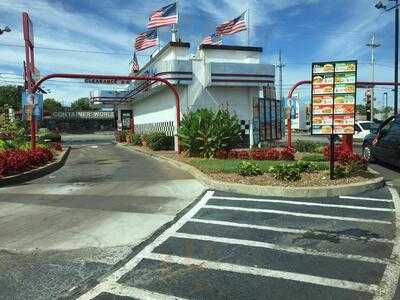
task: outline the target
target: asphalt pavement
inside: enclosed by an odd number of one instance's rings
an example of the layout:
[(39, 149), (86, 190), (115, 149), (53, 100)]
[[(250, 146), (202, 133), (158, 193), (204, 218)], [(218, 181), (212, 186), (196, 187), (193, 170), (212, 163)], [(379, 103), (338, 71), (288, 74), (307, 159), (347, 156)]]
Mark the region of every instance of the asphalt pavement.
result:
[(107, 134), (85, 136), (71, 135), (63, 137), (67, 145), (72, 145), (72, 150), (65, 166), (59, 170), (45, 177), (15, 186), (0, 188), (0, 299), (54, 299), (61, 295), (68, 294), (69, 290), (93, 278), (97, 278), (110, 271), (116, 263), (124, 259), (131, 253), (133, 248), (154, 234), (156, 230), (172, 221), (177, 213), (194, 201), (203, 192), (203, 186), (186, 173), (175, 169), (166, 163), (159, 162), (120, 148), (113, 144), (113, 135)]
[(213, 191), (208, 191), (195, 206), (124, 265), (106, 277), (78, 299), (280, 299), (372, 299), (376, 296), (393, 293), (397, 274), (390, 272), (398, 267), (392, 257), (392, 250), (396, 249), (394, 201), (399, 202), (398, 195), (393, 188), (383, 188), (376, 191), (350, 196), (311, 199), (276, 197), (258, 197)]

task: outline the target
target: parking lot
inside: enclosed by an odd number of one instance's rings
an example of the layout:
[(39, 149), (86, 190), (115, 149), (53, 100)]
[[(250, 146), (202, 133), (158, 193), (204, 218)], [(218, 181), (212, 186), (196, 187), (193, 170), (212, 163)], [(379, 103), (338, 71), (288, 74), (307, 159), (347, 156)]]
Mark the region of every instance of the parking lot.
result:
[(391, 256), (395, 237), (394, 200), (398, 202), (398, 196), (393, 188), (384, 189), (355, 196), (313, 199), (266, 197), (258, 197), (209, 191), (184, 215), (124, 265), (82, 296), (81, 299), (113, 299), (117, 295), (123, 299), (175, 299), (179, 298), (270, 299), (372, 299), (374, 295), (387, 293), (390, 288), (386, 282), (382, 289), (382, 279), (388, 279), (388, 272), (392, 266)]

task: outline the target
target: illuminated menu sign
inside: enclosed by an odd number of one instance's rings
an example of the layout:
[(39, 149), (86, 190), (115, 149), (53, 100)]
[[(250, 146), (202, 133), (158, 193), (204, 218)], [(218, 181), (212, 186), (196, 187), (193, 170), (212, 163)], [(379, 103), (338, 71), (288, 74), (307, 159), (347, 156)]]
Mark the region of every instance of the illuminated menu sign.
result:
[(357, 61), (342, 61), (338, 62), (334, 62), (312, 63), (312, 134), (317, 135), (346, 134), (354, 134), (355, 113), (356, 99), (357, 65)]

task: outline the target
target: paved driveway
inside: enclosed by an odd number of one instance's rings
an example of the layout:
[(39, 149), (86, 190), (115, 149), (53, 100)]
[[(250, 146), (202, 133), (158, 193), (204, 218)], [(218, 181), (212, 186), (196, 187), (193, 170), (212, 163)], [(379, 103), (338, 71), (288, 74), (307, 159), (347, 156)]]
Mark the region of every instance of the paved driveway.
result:
[(173, 219), (177, 213), (187, 206), (201, 194), (203, 187), (189, 175), (173, 168), (169, 165), (134, 153), (111, 144), (112, 135), (107, 138), (88, 141), (70, 140), (74, 147), (65, 166), (49, 176), (20, 185), (0, 189), (0, 299), (53, 299), (62, 292), (80, 284), (91, 277), (98, 277), (131, 252), (131, 249), (149, 237), (159, 228)]
[(184, 216), (126, 264), (84, 295), (79, 299), (113, 299), (117, 295), (125, 299), (270, 299), (372, 299), (374, 295), (394, 290), (398, 268), (391, 259), (395, 235), (395, 219), (393, 199), (399, 201), (397, 193), (385, 188), (377, 191), (348, 197), (305, 199), (298, 198), (258, 197), (210, 191)]

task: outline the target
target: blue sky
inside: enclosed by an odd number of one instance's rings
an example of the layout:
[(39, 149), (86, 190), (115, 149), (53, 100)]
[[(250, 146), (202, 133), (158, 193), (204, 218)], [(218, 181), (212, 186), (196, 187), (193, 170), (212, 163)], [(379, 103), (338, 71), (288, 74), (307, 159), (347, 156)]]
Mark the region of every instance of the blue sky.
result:
[[(203, 38), (214, 31), (216, 25), (237, 16), (248, 8), (250, 12), (250, 30), (251, 45), (264, 47), (263, 62), (275, 64), (281, 48), (286, 66), (284, 70), (284, 92), (296, 81), (310, 78), (311, 62), (316, 61), (355, 59), (359, 60), (359, 80), (370, 80), (370, 50), (365, 45), (369, 40), (372, 33), (376, 33), (381, 47), (377, 49), (376, 80), (387, 81), (393, 80), (394, 34), (394, 21), (393, 12), (385, 13), (374, 8), (375, 0), (179, 0), (180, 18), (180, 35), (183, 40), (191, 43), (193, 52)], [(149, 13), (153, 10), (172, 2), (161, 0), (143, 1), (133, 0), (1, 0), (0, 5), (0, 26), (9, 25), (13, 31), (0, 36), (0, 85), (21, 81), (24, 56), (22, 37), (21, 12), (28, 11), (34, 24), (36, 64), (42, 74), (61, 72), (76, 72), (114, 74), (128, 74), (129, 62), (133, 53), (132, 42), (136, 35), (144, 30)], [(85, 85), (74, 79), (64, 83), (61, 79), (44, 84), (50, 91), (49, 97), (53, 97), (66, 104), (75, 99), (88, 95), (89, 91), (110, 86)], [(246, 33), (240, 33), (232, 37), (224, 38), (224, 44), (246, 45)], [(393, 99), (391, 89), (378, 88), (376, 92), (378, 103), (382, 101), (382, 92), (389, 92), (389, 103)], [(142, 65), (147, 61), (152, 50), (139, 52), (139, 61)], [(166, 43), (171, 37), (166, 27), (161, 33), (162, 44)], [(304, 87), (299, 90), (302, 96), (307, 96), (310, 87)], [(73, 50), (69, 51), (54, 50), (54, 48)], [(361, 92), (358, 101), (362, 102)]]

